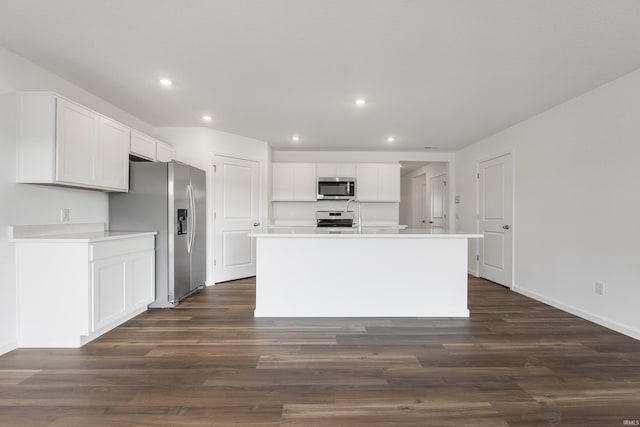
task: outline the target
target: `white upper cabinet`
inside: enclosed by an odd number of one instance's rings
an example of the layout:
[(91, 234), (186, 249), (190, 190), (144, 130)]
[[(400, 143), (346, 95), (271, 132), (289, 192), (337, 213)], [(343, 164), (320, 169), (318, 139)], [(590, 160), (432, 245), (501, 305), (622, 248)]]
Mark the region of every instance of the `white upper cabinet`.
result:
[(18, 95), (17, 175), (16, 180), (23, 183), (44, 183), (82, 187), (113, 191), (128, 191), (128, 158), (131, 129), (77, 104), (53, 94), (41, 93), (26, 93)]
[(294, 196), (295, 200), (304, 201), (317, 201), (317, 192), (316, 167), (313, 165), (299, 165), (294, 168)]
[(317, 197), (316, 180), (316, 164), (285, 163), (273, 163), (273, 201), (316, 201)]
[(138, 157), (153, 161), (156, 157), (156, 147), (157, 141), (153, 138), (147, 135), (132, 129), (131, 136), (130, 153)]
[(356, 188), (356, 198), (361, 201), (378, 201), (378, 169), (377, 165), (357, 165)]
[(45, 142), (55, 144), (57, 164), (55, 177), (56, 181), (76, 184), (95, 185), (97, 177), (96, 162), (99, 151), (99, 137), (100, 119), (99, 115), (78, 105), (62, 99), (57, 99), (56, 124), (57, 142), (49, 139)]
[(175, 159), (175, 149), (170, 145), (160, 141), (150, 136), (132, 129), (131, 139), (130, 152), (134, 156), (152, 161), (167, 162), (171, 161)]
[(130, 141), (130, 129), (119, 123), (105, 117), (100, 117), (100, 143), (101, 153), (97, 158), (100, 162), (96, 169), (103, 185), (108, 187), (128, 190), (128, 162), (129, 160), (128, 153)]
[(399, 164), (358, 164), (356, 177), (357, 195), (357, 199), (364, 202), (400, 202), (400, 168)]
[(167, 144), (157, 140), (156, 149), (156, 156), (155, 160), (159, 162), (169, 162), (175, 159), (175, 148)]
[(316, 164), (316, 173), (318, 178), (325, 177), (333, 178), (338, 177), (343, 177), (354, 178), (356, 175), (356, 164)]
[(400, 185), (401, 183), (400, 164), (387, 164), (378, 166), (378, 201), (400, 202), (400, 191), (401, 193)]

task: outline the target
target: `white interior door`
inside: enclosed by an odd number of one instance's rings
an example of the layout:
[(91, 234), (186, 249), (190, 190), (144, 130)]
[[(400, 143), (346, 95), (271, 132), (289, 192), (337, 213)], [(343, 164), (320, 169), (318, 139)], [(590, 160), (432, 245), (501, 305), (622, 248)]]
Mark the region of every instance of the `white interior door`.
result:
[(427, 185), (425, 181), (420, 184), (420, 194), (419, 199), (420, 207), (419, 205), (420, 213), (420, 217), (419, 228), (427, 228), (429, 219), (427, 203)]
[(248, 233), (259, 227), (260, 210), (259, 171), (259, 164), (254, 161), (216, 155), (214, 159), (215, 174), (214, 195), (214, 236), (215, 254), (214, 271), (215, 283), (252, 276), (256, 275), (256, 260), (255, 239), (248, 237)]
[(445, 228), (447, 227), (447, 212), (448, 208), (447, 197), (447, 183), (446, 181), (447, 177), (445, 173), (441, 175), (435, 176), (430, 178), (430, 218), (429, 222), (432, 227)]
[(510, 288), (512, 284), (512, 164), (511, 155), (508, 154), (479, 164), (479, 230), (485, 237), (480, 240), (479, 263), (479, 272), (480, 276)]

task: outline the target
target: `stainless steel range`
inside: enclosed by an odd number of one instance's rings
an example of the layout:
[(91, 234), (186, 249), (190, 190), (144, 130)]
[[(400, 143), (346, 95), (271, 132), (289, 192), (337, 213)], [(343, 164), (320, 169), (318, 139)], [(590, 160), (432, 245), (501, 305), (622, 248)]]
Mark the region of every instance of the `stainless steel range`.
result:
[(317, 227), (353, 227), (354, 223), (354, 211), (317, 211), (316, 213)]

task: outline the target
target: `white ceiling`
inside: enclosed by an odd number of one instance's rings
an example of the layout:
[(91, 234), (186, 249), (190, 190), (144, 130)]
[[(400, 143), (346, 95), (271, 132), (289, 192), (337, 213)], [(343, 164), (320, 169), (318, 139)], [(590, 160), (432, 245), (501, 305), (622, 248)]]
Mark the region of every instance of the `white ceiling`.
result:
[[(216, 118), (208, 127), (267, 141), (275, 148), (343, 150), (416, 150), (428, 145), (446, 151), (458, 149), (640, 67), (640, 0), (138, 0), (0, 0), (0, 44), (124, 109), (155, 126), (202, 126), (200, 118), (205, 111)], [(166, 74), (176, 81), (172, 89), (159, 88), (157, 78)], [(354, 107), (353, 100), (362, 95), (369, 103), (363, 108)], [(296, 132), (304, 139), (295, 145), (290, 138)], [(393, 145), (384, 141), (391, 133), (397, 140)]]

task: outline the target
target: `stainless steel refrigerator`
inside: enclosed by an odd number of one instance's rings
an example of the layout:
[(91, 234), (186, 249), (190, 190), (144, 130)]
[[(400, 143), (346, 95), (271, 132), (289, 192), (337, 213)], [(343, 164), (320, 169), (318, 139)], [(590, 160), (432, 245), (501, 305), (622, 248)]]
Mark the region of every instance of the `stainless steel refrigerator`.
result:
[(155, 277), (156, 285), (155, 300), (149, 308), (171, 308), (176, 306), (182, 299), (204, 286), (206, 265), (206, 176), (204, 171), (175, 161), (167, 163), (143, 162), (130, 162), (129, 193), (109, 193), (109, 229), (113, 231), (156, 231), (156, 248)]

